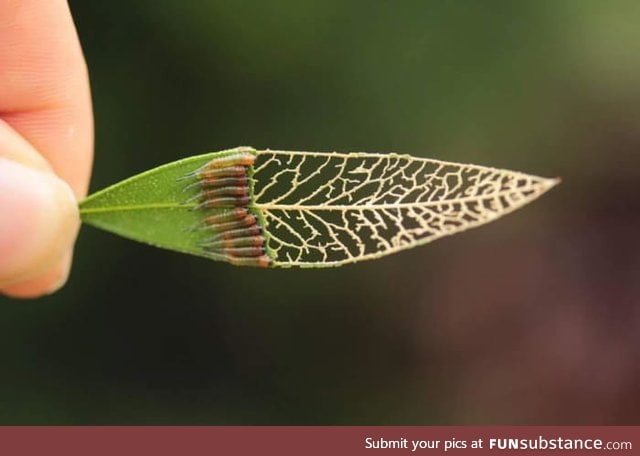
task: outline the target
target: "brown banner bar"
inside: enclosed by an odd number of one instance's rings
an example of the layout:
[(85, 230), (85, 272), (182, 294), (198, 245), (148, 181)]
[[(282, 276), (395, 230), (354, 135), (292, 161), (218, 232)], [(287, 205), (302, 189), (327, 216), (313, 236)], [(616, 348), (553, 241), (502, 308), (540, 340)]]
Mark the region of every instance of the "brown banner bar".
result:
[(196, 426), (192, 427), (121, 427), (117, 426), (75, 427), (8, 427), (0, 427), (0, 454), (15, 456), (31, 455), (100, 456), (151, 455), (155, 456), (176, 455), (184, 456), (239, 455), (356, 455), (445, 455), (586, 454), (608, 454), (631, 455), (640, 454), (640, 426), (620, 427), (390, 427), (361, 426), (345, 427), (235, 427)]

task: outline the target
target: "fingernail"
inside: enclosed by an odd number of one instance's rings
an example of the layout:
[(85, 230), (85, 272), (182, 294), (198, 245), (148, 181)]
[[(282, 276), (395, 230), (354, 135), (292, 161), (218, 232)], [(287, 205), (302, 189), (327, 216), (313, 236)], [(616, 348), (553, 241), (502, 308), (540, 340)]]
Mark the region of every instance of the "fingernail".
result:
[(0, 287), (21, 283), (44, 274), (66, 255), (72, 247), (79, 227), (79, 218), (76, 200), (69, 186), (53, 174), (34, 170), (10, 160), (0, 158)]

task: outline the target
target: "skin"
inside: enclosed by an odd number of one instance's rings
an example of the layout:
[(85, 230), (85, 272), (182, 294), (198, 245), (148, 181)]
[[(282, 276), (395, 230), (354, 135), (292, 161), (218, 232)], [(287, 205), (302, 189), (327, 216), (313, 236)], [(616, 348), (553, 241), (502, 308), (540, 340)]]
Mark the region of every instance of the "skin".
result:
[(0, 123), (0, 293), (13, 297), (31, 298), (54, 292), (66, 282), (71, 265), (73, 245), (79, 228), (77, 201), (86, 195), (91, 171), (93, 148), (93, 122), (89, 82), (86, 65), (66, 0), (3, 0), (0, 4)]

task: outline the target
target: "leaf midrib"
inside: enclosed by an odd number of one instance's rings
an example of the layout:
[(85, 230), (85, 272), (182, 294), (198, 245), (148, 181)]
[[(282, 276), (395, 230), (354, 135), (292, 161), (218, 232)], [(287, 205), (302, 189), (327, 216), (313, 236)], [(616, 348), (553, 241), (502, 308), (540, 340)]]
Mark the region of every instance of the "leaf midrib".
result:
[[(330, 210), (340, 211), (359, 210), (376, 210), (448, 205), (497, 198), (515, 192), (519, 193), (528, 191), (543, 190), (554, 185), (554, 181), (550, 179), (549, 182), (542, 182), (537, 185), (533, 185), (515, 190), (506, 190), (486, 195), (479, 195), (453, 199), (449, 200), (403, 203), (393, 203), (360, 205), (356, 204), (350, 205), (318, 205), (278, 204), (260, 203), (249, 205), (249, 208), (254, 208), (260, 210), (304, 210), (311, 211)], [(92, 208), (80, 208), (80, 215), (114, 212), (159, 209), (192, 209), (198, 206), (194, 204), (169, 203), (151, 203), (142, 205), (111, 206)]]
[(80, 214), (82, 215), (99, 213), (133, 211), (139, 210), (162, 209), (177, 209), (179, 208), (184, 209), (193, 208), (197, 205), (192, 204), (168, 203), (149, 203), (149, 204), (117, 206), (104, 206), (92, 208), (80, 208)]

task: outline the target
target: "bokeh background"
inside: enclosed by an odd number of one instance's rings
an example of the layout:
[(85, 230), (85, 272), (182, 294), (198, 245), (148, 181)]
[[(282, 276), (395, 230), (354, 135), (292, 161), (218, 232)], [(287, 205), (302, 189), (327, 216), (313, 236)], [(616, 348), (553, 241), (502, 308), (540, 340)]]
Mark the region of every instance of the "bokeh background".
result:
[(345, 1), (72, 0), (71, 4), (91, 72), (97, 131), (93, 191), (164, 162), (239, 145), (300, 150), (394, 152), (502, 167), (563, 179), (563, 184), (531, 205), (495, 223), (394, 256), (332, 270), (258, 270), (239, 268), (148, 247), (85, 226), (80, 234), (73, 273), (67, 287), (54, 296), (29, 303), (0, 299), (0, 424), (640, 424), (640, 4), (637, 0)]

